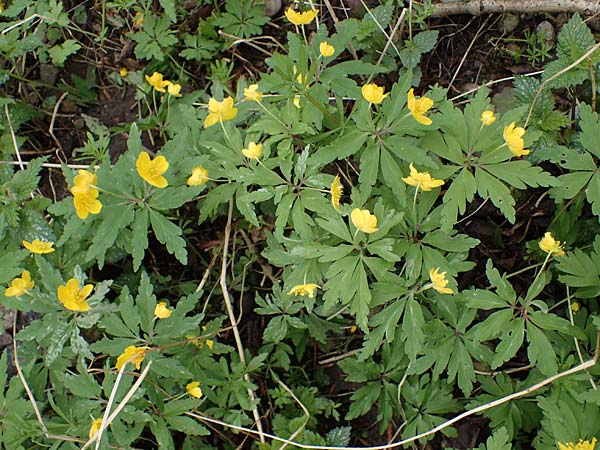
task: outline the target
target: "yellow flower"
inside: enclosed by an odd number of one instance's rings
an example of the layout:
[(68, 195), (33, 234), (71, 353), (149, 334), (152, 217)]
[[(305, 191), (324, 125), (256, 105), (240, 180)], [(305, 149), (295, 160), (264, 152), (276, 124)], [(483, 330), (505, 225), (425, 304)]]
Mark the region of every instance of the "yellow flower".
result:
[(116, 369), (120, 371), (123, 366), (128, 362), (135, 364), (136, 369), (139, 370), (142, 362), (147, 351), (149, 347), (142, 347), (128, 346), (121, 355), (117, 358)]
[(591, 442), (587, 440), (584, 441), (580, 439), (578, 443), (574, 444), (571, 442), (564, 444), (558, 443), (559, 450), (594, 450), (597, 439), (594, 437)]
[(341, 183), (339, 176), (335, 176), (333, 181), (330, 187), (330, 192), (332, 197), (331, 199), (333, 207), (338, 210), (341, 198), (343, 194), (343, 186)]
[(89, 438), (91, 439), (99, 430), (102, 424), (102, 418), (100, 418), (93, 420), (93, 421), (89, 431)]
[(438, 187), (444, 184), (444, 180), (436, 179), (432, 178), (428, 172), (418, 172), (414, 167), (412, 163), (410, 163), (410, 176), (401, 179), (409, 185), (414, 186), (418, 189), (425, 191), (431, 191), (431, 189)]
[(446, 272), (439, 273), (439, 268), (432, 268), (430, 271), (430, 279), (433, 284), (432, 287), (440, 293), (445, 294), (452, 294), (454, 290), (446, 287), (449, 281), (445, 279)]
[(207, 128), (217, 123), (233, 119), (237, 116), (238, 110), (237, 108), (233, 107), (233, 97), (227, 97), (222, 102), (210, 97), (208, 105), (209, 113), (205, 119), (204, 128)]
[(44, 254), (54, 252), (55, 249), (51, 247), (54, 245), (52, 242), (42, 241), (38, 239), (35, 239), (31, 242), (23, 240), (22, 245), (31, 252), (37, 254)]
[(188, 186), (194, 186), (203, 185), (209, 180), (208, 175), (208, 170), (200, 165), (195, 167), (192, 171), (192, 175), (188, 178), (187, 183)]
[(119, 73), (121, 77), (126, 77), (128, 73), (128, 72), (127, 68), (123, 67), (122, 66), (119, 70)]
[(364, 98), (370, 103), (378, 104), (382, 102), (388, 94), (384, 94), (384, 88), (377, 85), (373, 83), (362, 85), (361, 91)]
[(144, 16), (142, 12), (141, 11), (137, 11), (133, 19), (133, 22), (134, 28), (138, 28), (138, 29), (142, 27), (144, 20)]
[(8, 297), (19, 296), (25, 294), (29, 290), (33, 288), (35, 283), (31, 279), (29, 271), (23, 270), (20, 278), (15, 278), (13, 279), (9, 288), (6, 288), (4, 295)]
[(557, 256), (564, 256), (565, 254), (563, 248), (563, 244), (559, 241), (555, 240), (551, 233), (552, 232), (546, 232), (543, 238), (538, 243), (540, 249), (547, 253)]
[(145, 75), (145, 77), (147, 81), (156, 91), (164, 93), (165, 91), (165, 87), (169, 82), (165, 80), (163, 80), (163, 76), (162, 74), (158, 72), (154, 72), (151, 76)]
[(0, 1), (0, 12), (3, 12), (4, 11), (6, 7), (4, 2), (2, 1)]
[(571, 305), (571, 309), (573, 313), (577, 313), (580, 309), (580, 306), (578, 302), (573, 302)]
[(183, 96), (180, 93), (181, 89), (181, 85), (179, 84), (173, 83), (169, 81), (165, 81), (165, 86), (166, 84), (168, 94), (172, 95), (173, 96), (179, 97)]
[(298, 285), (292, 287), (288, 294), (289, 295), (299, 296), (297, 295), (303, 296), (307, 295), (313, 299), (316, 288), (317, 289), (321, 287), (316, 284), (304, 284)]
[(74, 178), (74, 185), (71, 189), (73, 195), (89, 194), (90, 190), (95, 189), (95, 185), (97, 184), (97, 175), (93, 173), (86, 170), (79, 170), (77, 175)]
[(296, 95), (293, 100), (293, 103), (295, 107), (299, 109), (300, 107), (300, 96), (298, 95)]
[(319, 13), (319, 9), (310, 10), (303, 12), (298, 12), (292, 9), (293, 8), (289, 8), (285, 11), (285, 15), (288, 20), (295, 25), (306, 25), (312, 22)]
[(137, 171), (140, 177), (153, 186), (160, 188), (164, 188), (168, 186), (168, 182), (166, 178), (162, 176), (167, 170), (170, 165), (164, 156), (158, 156), (153, 160), (151, 160), (149, 154), (146, 152), (141, 152), (138, 157), (136, 163)]
[(416, 121), (424, 125), (432, 125), (432, 120), (424, 115), (434, 104), (433, 100), (425, 96), (422, 97), (416, 100), (414, 94), (414, 89), (412, 88), (408, 91), (407, 106), (410, 112)]
[(80, 289), (78, 279), (72, 278), (67, 281), (66, 285), (59, 286), (57, 292), (58, 296), (58, 300), (62, 303), (64, 307), (71, 311), (88, 311), (90, 308), (86, 300), (93, 289), (93, 285), (89, 284)]
[(244, 89), (244, 92), (245, 100), (250, 101), (252, 101), (261, 102), (263, 94), (257, 90), (258, 88), (258, 84), (251, 84), (250, 86)]
[(194, 381), (195, 382), (191, 382), (186, 385), (186, 390), (189, 395), (197, 399), (201, 398), (203, 395), (203, 393), (200, 387), (200, 382)]
[(163, 301), (164, 302), (159, 302), (155, 308), (154, 313), (155, 317), (159, 319), (163, 319), (168, 318), (170, 317), (173, 311), (173, 310), (168, 308), (167, 303)]
[(509, 125), (504, 127), (503, 135), (505, 142), (509, 149), (514, 155), (520, 157), (529, 154), (531, 150), (524, 149), (524, 141), (522, 137), (525, 133), (525, 129), (521, 127), (515, 127), (515, 122), (513, 122)]
[(355, 227), (360, 230), (368, 234), (378, 232), (377, 223), (377, 217), (369, 212), (367, 209), (363, 210), (356, 208), (351, 212), (351, 220)]
[(253, 142), (250, 142), (248, 148), (246, 149), (242, 149), (242, 153), (248, 158), (250, 159), (254, 159), (258, 160), (261, 156), (263, 147), (261, 143), (257, 144)]
[(322, 42), (321, 42), (319, 47), (320, 53), (323, 57), (331, 57), (335, 53), (335, 49), (333, 46), (329, 44), (325, 41), (324, 41)]
[(482, 112), (481, 117), (480, 119), (485, 126), (488, 126), (493, 124), (496, 120), (496, 116), (495, 116), (493, 111), (489, 110), (485, 110), (487, 111)]
[[(198, 337), (191, 335), (187, 335), (186, 338), (189, 342), (195, 345), (200, 348), (201, 348), (206, 344), (207, 347), (212, 350), (214, 346), (214, 341), (210, 339), (206, 339), (203, 343), (200, 337)], [(202, 328), (205, 329), (205, 327)]]
[(102, 203), (97, 199), (98, 195), (98, 190), (94, 189), (90, 189), (89, 193), (74, 195), (73, 199), (76, 212), (77, 216), (81, 219), (86, 219), (90, 213), (93, 214), (99, 214), (102, 208)]

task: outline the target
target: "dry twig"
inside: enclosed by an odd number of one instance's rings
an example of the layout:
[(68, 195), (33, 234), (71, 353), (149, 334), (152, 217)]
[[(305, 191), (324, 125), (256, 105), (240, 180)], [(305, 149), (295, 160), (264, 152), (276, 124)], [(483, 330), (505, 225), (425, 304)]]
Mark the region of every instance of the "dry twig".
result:
[(525, 1), (521, 0), (472, 0), (468, 1), (462, 1), (436, 4), (432, 16), (439, 17), (462, 14), (481, 15), (481, 14), (510, 12), (525, 13), (547, 13), (578, 12), (586, 14), (595, 14), (600, 12), (600, 2), (591, 0), (529, 0)]

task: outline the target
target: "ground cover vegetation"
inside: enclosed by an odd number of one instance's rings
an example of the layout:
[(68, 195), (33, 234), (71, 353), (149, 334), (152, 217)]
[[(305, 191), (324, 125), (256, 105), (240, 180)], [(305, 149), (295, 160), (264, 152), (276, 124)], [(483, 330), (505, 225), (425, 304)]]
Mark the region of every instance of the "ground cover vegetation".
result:
[(525, 58), (543, 72), (509, 79), (513, 96), (495, 96), (483, 83), (457, 96), (422, 70), (440, 38), (429, 2), (279, 2), (186, 0), (100, 1), (15, 0), (0, 2), (0, 301), (3, 312), (0, 366), (0, 441), (6, 449), (187, 449), (376, 447), (593, 450), (600, 435), (600, 393), (597, 384), (600, 276), (600, 117), (596, 111), (600, 54), (593, 33), (578, 13), (564, 19), (553, 43), (534, 29), (496, 39), (500, 60)]

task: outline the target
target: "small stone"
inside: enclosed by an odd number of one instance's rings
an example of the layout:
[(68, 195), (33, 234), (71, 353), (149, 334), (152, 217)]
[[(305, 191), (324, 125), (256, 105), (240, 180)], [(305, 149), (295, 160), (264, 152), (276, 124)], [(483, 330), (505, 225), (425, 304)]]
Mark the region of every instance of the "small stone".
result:
[(520, 22), (519, 15), (512, 13), (505, 13), (503, 16), (502, 23), (501, 27), (503, 32), (507, 34), (512, 33), (518, 26)]
[(39, 71), (40, 77), (40, 81), (45, 84), (53, 86), (56, 84), (60, 70), (52, 65), (50, 64), (41, 64)]
[(264, 10), (266, 16), (272, 17), (278, 14), (281, 9), (282, 5), (282, 4), (281, 0), (264, 0), (265, 9)]
[(555, 40), (556, 34), (553, 25), (549, 21), (545, 20), (538, 25), (536, 29), (537, 33), (543, 36), (545, 42), (548, 47), (553, 48), (555, 44)]

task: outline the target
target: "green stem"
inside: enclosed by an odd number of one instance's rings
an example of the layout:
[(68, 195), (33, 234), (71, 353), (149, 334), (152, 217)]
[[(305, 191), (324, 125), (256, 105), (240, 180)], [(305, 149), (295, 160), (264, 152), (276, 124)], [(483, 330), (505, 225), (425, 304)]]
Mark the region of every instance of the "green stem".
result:
[(339, 127), (340, 125), (341, 127), (341, 122), (337, 117), (333, 115), (321, 104), (314, 99), (310, 94), (306, 93), (303, 93), (304, 97), (314, 106), (318, 109)]
[(420, 183), (418, 183), (415, 189), (415, 193), (413, 199), (412, 210), (414, 227), (415, 235), (416, 235), (418, 229), (417, 224), (417, 220), (416, 201), (420, 186)]

